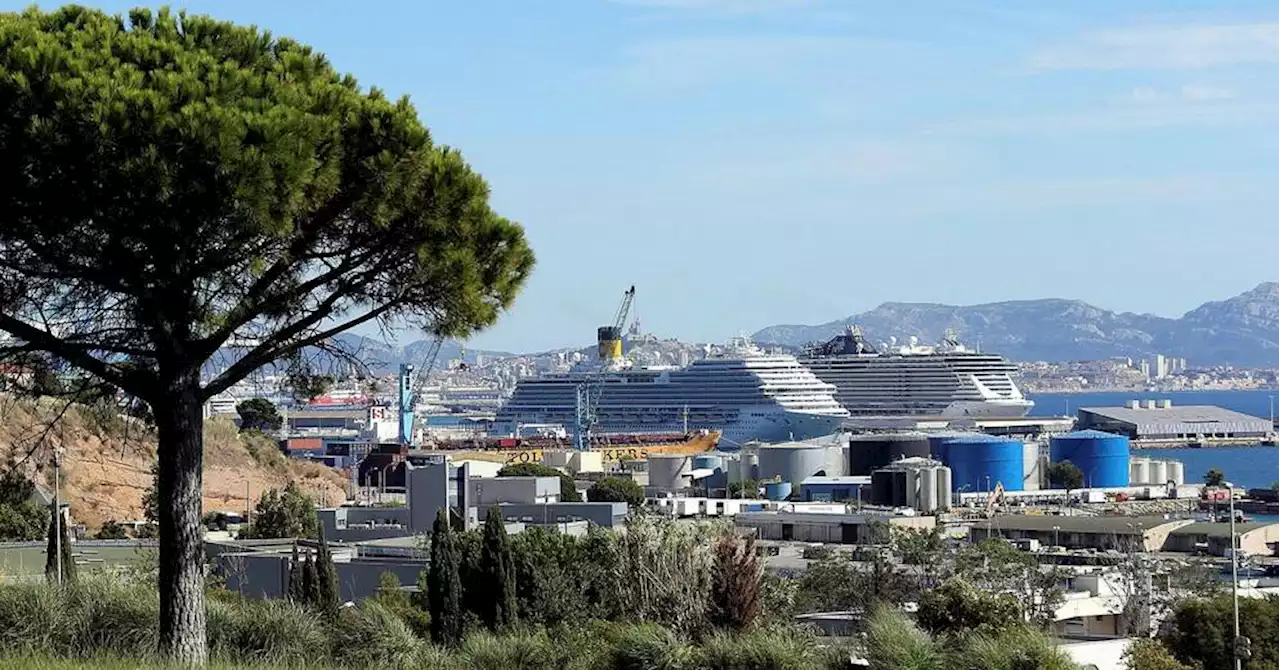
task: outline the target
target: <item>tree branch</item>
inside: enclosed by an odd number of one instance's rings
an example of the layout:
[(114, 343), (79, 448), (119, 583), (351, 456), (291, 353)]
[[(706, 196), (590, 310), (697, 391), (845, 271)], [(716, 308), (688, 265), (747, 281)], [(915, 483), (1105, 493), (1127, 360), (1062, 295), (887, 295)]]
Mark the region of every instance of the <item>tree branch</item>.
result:
[(150, 385), (142, 374), (134, 370), (127, 371), (92, 356), (89, 352), (93, 345), (78, 345), (59, 338), (8, 315), (0, 314), (0, 329), (20, 339), (33, 344), (110, 383), (132, 395), (146, 399), (150, 397)]

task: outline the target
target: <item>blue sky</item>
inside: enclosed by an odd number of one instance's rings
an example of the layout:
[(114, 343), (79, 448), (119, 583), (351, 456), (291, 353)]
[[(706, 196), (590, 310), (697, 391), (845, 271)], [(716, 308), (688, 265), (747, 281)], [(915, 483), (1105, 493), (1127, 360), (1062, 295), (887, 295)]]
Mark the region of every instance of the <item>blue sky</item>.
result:
[[(364, 84), (411, 97), (437, 141), (458, 147), (491, 182), (495, 208), (524, 225), (540, 262), (523, 295), (497, 326), (473, 339), (473, 347), (529, 351), (589, 342), (630, 284), (638, 286), (634, 314), (659, 336), (713, 341), (775, 323), (815, 323), (840, 318), (887, 301), (967, 303), (1047, 297), (1079, 298), (1105, 308), (1176, 316), (1204, 301), (1228, 297), (1279, 275), (1277, 260), (1277, 5), (1273, 2), (855, 2), (843, 0), (471, 0), (463, 2), (191, 2), (188, 9), (262, 27), (310, 43)], [(115, 12), (134, 3), (106, 3)]]

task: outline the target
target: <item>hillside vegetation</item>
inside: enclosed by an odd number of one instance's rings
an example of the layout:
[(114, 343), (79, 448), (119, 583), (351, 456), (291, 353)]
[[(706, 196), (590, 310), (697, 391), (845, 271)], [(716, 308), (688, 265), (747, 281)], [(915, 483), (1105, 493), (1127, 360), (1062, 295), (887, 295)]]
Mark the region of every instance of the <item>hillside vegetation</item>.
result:
[[(155, 434), (138, 421), (95, 407), (72, 405), (48, 398), (38, 401), (0, 396), (0, 463), (14, 463), (45, 490), (52, 490), (52, 458), (55, 448), (64, 449), (61, 494), (70, 505), (73, 520), (95, 530), (108, 520), (134, 520), (143, 518), (142, 497), (152, 483), (151, 467), (156, 457)], [(205, 422), (204, 510), (246, 510), (246, 497), (255, 502), (263, 492), (295, 480), (319, 503), (336, 504), (345, 498), (345, 479), (340, 472), (317, 464), (286, 459), (270, 437), (255, 433), (239, 434), (231, 419), (218, 417)]]

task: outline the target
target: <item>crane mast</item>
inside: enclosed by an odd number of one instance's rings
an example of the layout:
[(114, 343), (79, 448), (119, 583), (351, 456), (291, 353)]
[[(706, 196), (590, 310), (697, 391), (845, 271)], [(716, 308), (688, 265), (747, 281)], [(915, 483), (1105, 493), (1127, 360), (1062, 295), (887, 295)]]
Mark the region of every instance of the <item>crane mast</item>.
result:
[(597, 328), (597, 350), (600, 361), (600, 367), (589, 374), (576, 388), (574, 439), (574, 447), (579, 450), (589, 449), (591, 431), (596, 421), (596, 409), (603, 390), (604, 376), (611, 364), (615, 363), (622, 358), (622, 330), (632, 305), (636, 286), (632, 285), (624, 294), (611, 325)]
[(414, 427), (414, 408), (424, 385), (431, 373), (443, 343), (444, 335), (436, 335), (423, 358), (424, 362), (421, 373), (415, 376), (415, 365), (403, 363), (400, 367), (398, 383), (399, 416), (398, 443), (404, 446), (412, 446)]

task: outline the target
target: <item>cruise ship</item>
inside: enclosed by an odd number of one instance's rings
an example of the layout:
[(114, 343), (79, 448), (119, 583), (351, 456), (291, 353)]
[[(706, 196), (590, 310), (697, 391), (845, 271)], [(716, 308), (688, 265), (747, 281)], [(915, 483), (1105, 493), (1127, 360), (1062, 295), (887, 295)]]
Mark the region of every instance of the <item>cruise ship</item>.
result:
[(855, 417), (908, 416), (951, 418), (1019, 418), (1028, 414), (1034, 403), (1023, 396), (1012, 379), (1017, 367), (1001, 356), (971, 351), (958, 342), (949, 330), (937, 346), (921, 346), (913, 336), (906, 345), (890, 344), (883, 353), (867, 343), (856, 326), (849, 326), (844, 333), (801, 354), (799, 361), (821, 379), (836, 386), (836, 400)]
[(621, 355), (620, 349), (602, 342), (600, 360), (581, 363), (571, 371), (520, 380), (512, 395), (495, 417), (491, 434), (515, 434), (523, 424), (574, 424), (578, 387), (585, 381), (592, 381), (598, 391), (592, 433), (685, 433), (698, 430), (719, 431), (721, 449), (735, 449), (750, 441), (772, 442), (809, 439), (835, 433), (850, 414), (836, 402), (833, 386), (822, 381), (790, 355), (765, 353), (744, 338), (737, 338), (724, 349), (684, 366), (634, 366)]

